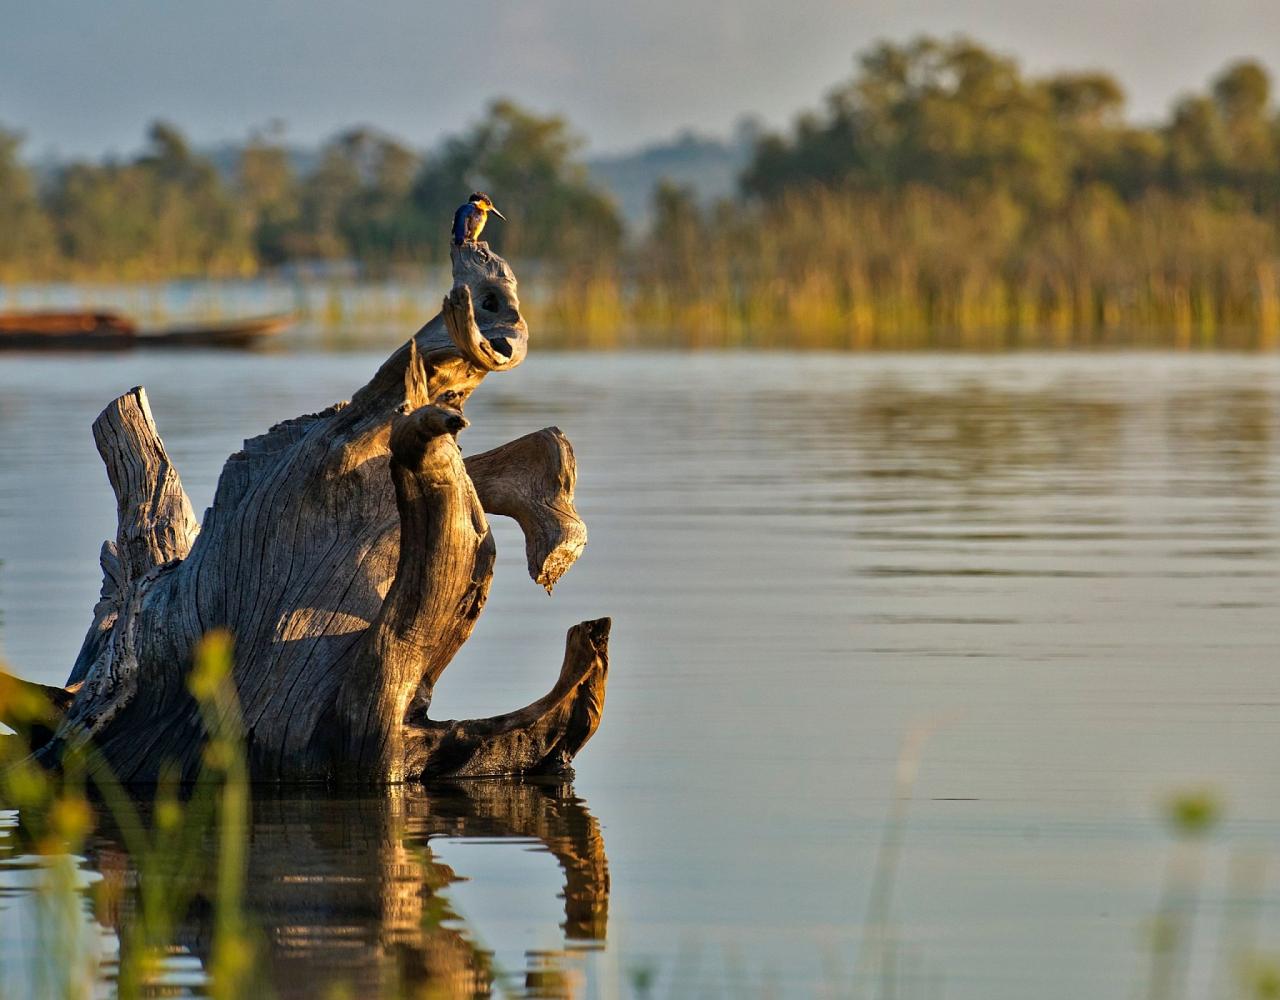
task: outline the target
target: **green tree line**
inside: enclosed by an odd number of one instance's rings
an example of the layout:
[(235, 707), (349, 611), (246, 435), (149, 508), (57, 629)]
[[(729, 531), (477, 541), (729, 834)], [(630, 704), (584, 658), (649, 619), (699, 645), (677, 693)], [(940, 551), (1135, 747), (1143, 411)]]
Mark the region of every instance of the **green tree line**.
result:
[(612, 200), (588, 182), (579, 140), (567, 122), (497, 100), (474, 125), (422, 154), (372, 129), (350, 129), (325, 144), (313, 167), (300, 174), (279, 136), (256, 135), (241, 149), (231, 177), (220, 173), (169, 124), (153, 125), (145, 152), (128, 162), (67, 164), (38, 183), (21, 161), (19, 136), (0, 130), (0, 277), (245, 275), (297, 261), (356, 260), (373, 270), (443, 260), (452, 210), (474, 187), (488, 190), (512, 220), (485, 231), (496, 247), (540, 277), (548, 318), (562, 328), (616, 339), (622, 331), (683, 330), (701, 341), (910, 346), (923, 343), (1135, 339), (1145, 336), (1216, 340), (1235, 330), (1273, 340), (1280, 336), (1280, 122), (1266, 70), (1249, 60), (1229, 65), (1201, 92), (1181, 98), (1163, 121), (1138, 125), (1126, 118), (1123, 88), (1102, 71), (1029, 76), (1016, 61), (968, 40), (923, 37), (904, 44), (881, 43), (858, 57), (854, 73), (784, 132), (761, 137), (734, 199), (705, 206), (688, 190), (661, 183), (655, 191), (650, 233), (628, 233)]
[(144, 152), (128, 162), (78, 162), (58, 168), (40, 186), (20, 158), (20, 135), (0, 128), (0, 276), (12, 279), (89, 276), (115, 278), (248, 275), (294, 261), (355, 260), (376, 268), (446, 259), (453, 211), (475, 187), (484, 186), (509, 208), (510, 223), (485, 233), (496, 247), (517, 258), (567, 261), (612, 257), (622, 244), (623, 226), (610, 199), (587, 183), (585, 168), (575, 158), (581, 143), (561, 117), (540, 117), (501, 99), (472, 127), (424, 156), (373, 128), (345, 130), (324, 145), (313, 168), (300, 176), (279, 136), (256, 134), (239, 151), (232, 177), (224, 177), (171, 123), (153, 123)]
[[(1280, 125), (1265, 69), (1248, 60), (1226, 67), (1206, 93), (1182, 98), (1166, 121), (1143, 127), (1125, 121), (1123, 91), (1114, 79), (1096, 71), (1030, 78), (1011, 60), (967, 40), (920, 39), (905, 45), (881, 44), (864, 54), (852, 79), (831, 91), (822, 109), (802, 114), (788, 133), (763, 137), (741, 181), (746, 211), (717, 210), (700, 223), (686, 193), (664, 190), (653, 244), (672, 247), (680, 264), (650, 255), (663, 269), (653, 286), (685, 288), (659, 302), (664, 311), (697, 310), (704, 329), (739, 338), (782, 330), (823, 343), (902, 345), (1054, 338), (1075, 344), (1087, 339), (1133, 342), (1149, 331), (1183, 341), (1220, 340), (1237, 331), (1274, 340), (1280, 331)], [(711, 253), (698, 232), (711, 231)]]

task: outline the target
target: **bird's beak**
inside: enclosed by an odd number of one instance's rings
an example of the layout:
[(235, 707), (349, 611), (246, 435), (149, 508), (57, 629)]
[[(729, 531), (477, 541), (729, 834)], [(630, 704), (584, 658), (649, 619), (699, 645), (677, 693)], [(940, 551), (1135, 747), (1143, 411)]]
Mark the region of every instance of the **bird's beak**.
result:
[(490, 209), (496, 216), (504, 221), (507, 221), (505, 216), (491, 203), (490, 205)]

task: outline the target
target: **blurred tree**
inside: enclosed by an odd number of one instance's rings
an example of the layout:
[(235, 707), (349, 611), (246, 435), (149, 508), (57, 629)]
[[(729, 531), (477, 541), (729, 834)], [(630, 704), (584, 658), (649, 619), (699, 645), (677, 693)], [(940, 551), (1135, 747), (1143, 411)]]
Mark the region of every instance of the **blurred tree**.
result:
[(39, 201), (33, 177), (19, 157), (22, 140), (21, 134), (0, 128), (0, 275), (37, 275), (52, 266), (55, 256), (55, 246), (52, 227)]
[(288, 149), (282, 144), (282, 128), (277, 126), (265, 133), (255, 133), (240, 152), (237, 174), (236, 190), (242, 207), (251, 221), (254, 245), (259, 261), (269, 266), (279, 265), (290, 257), (289, 237), (299, 218), (299, 187)]
[(107, 267), (126, 275), (180, 274), (221, 274), (250, 271), (255, 265), (247, 222), (221, 181), (210, 160), (194, 154), (179, 131), (169, 124), (157, 123), (150, 128), (148, 149), (131, 164), (73, 164), (60, 172), (51, 186), (47, 203), (57, 225), (60, 247), (70, 263), (93, 269)]
[(1270, 81), (1266, 70), (1258, 63), (1251, 61), (1241, 61), (1231, 65), (1213, 82), (1212, 91), (1214, 99), (1224, 117), (1229, 121), (1251, 121), (1260, 119), (1267, 110), (1270, 98)]
[(1068, 192), (1073, 152), (1057, 115), (1065, 106), (1078, 114), (1092, 99), (1094, 114), (1106, 109), (1110, 95), (1100, 81), (1063, 81), (1056, 94), (1022, 76), (1015, 61), (995, 54), (964, 38), (948, 42), (926, 37), (903, 46), (883, 42), (859, 59), (859, 74), (829, 94), (825, 113), (800, 116), (791, 141), (776, 137), (764, 140), (742, 181), (745, 192), (770, 199), (795, 186), (815, 184), (881, 189), (923, 184), (960, 195), (1006, 190), (1026, 201), (1047, 207), (1061, 202)]
[(504, 99), (491, 104), (485, 117), (468, 131), (445, 142), (440, 150), (428, 157), (412, 188), (411, 199), (418, 222), (419, 236), (431, 250), (447, 247), (453, 212), (474, 189), (488, 192), (510, 221), (491, 223), (483, 235), (501, 252), (512, 257), (538, 257), (578, 263), (612, 257), (620, 245), (623, 230), (620, 216), (609, 198), (588, 184), (585, 168), (573, 158), (583, 144), (561, 117), (541, 117)]
[(342, 207), (341, 228), (351, 255), (358, 259), (376, 264), (413, 258), (415, 237), (408, 200), (421, 159), (419, 155), (391, 138), (367, 128), (356, 128), (343, 133), (334, 142), (354, 168), (359, 184)]
[(165, 122), (155, 122), (149, 130), (149, 147), (134, 165), (140, 173), (151, 220), (148, 252), (159, 271), (170, 265), (184, 274), (251, 270), (254, 263), (248, 228), (213, 165), (206, 157), (195, 155), (177, 128)]
[(1212, 182), (1214, 175), (1228, 159), (1227, 139), (1222, 118), (1216, 104), (1210, 97), (1192, 96), (1180, 100), (1175, 107), (1172, 119), (1163, 131), (1167, 146), (1166, 179), (1168, 186), (1174, 190), (1187, 193), (1201, 189)]
[(318, 167), (302, 182), (299, 218), (289, 237), (290, 256), (329, 259), (356, 259), (378, 267), (394, 261), (414, 258), (415, 233), (408, 199), (420, 160), (417, 154), (399, 142), (371, 128), (357, 127), (340, 133), (323, 147)]
[(1221, 121), (1226, 157), (1224, 163), (1218, 164), (1213, 179), (1214, 184), (1236, 190), (1256, 209), (1274, 207), (1280, 199), (1280, 156), (1280, 137), (1271, 103), (1270, 77), (1262, 66), (1253, 61), (1241, 61), (1231, 65), (1212, 82), (1212, 94)]
[(1043, 86), (1049, 98), (1051, 111), (1059, 120), (1073, 126), (1098, 127), (1113, 127), (1119, 124), (1125, 102), (1125, 94), (1117, 81), (1102, 72), (1059, 74), (1044, 81)]
[(694, 191), (691, 187), (679, 185), (664, 179), (657, 184), (653, 193), (653, 236), (658, 243), (667, 248), (684, 248), (696, 243), (700, 236), (702, 216)]
[(330, 142), (322, 149), (318, 165), (303, 181), (300, 192), (300, 207), (297, 225), (289, 234), (288, 243), (291, 257), (336, 260), (347, 258), (349, 249), (341, 228), (347, 205), (359, 192), (361, 185), (360, 165), (353, 160), (346, 145), (339, 139)]
[(656, 270), (658, 278), (668, 287), (675, 288), (699, 280), (699, 251), (707, 237), (702, 214), (694, 189), (664, 179), (655, 186), (652, 197), (652, 223), (646, 257)]
[(55, 221), (61, 251), (69, 263), (75, 267), (93, 269), (110, 264), (123, 276), (135, 276), (140, 269), (149, 237), (149, 222), (143, 204), (144, 191), (139, 170), (109, 162), (104, 164), (74, 163), (59, 171), (50, 187), (47, 198), (48, 208)]

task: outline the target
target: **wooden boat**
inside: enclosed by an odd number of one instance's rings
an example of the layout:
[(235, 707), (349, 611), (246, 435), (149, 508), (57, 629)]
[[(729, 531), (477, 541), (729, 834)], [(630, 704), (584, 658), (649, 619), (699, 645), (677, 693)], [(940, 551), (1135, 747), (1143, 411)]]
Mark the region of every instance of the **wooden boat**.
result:
[(279, 314), (222, 323), (178, 326), (152, 331), (139, 331), (134, 342), (140, 347), (248, 347), (267, 337), (277, 334), (294, 323), (294, 316), (287, 314)]
[(99, 312), (46, 311), (30, 312), (0, 313), (0, 348), (31, 349), (123, 349), (131, 346), (137, 333), (136, 325), (129, 319), (116, 313), (103, 311)]
[(281, 331), (293, 323), (294, 317), (288, 314), (259, 317), (221, 323), (183, 325), (155, 330), (140, 330), (130, 318), (112, 312), (43, 311), (0, 313), (0, 349), (42, 350), (116, 350), (140, 347), (219, 347), (244, 348)]

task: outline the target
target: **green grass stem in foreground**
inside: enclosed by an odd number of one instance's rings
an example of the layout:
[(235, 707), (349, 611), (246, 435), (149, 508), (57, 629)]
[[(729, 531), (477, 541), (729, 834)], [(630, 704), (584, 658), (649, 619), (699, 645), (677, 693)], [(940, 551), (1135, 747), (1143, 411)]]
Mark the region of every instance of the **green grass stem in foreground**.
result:
[[(0, 804), (19, 810), (19, 840), (35, 855), (40, 878), (35, 896), (37, 913), (59, 914), (60, 920), (40, 920), (36, 970), (64, 970), (57, 978), (42, 974), (33, 985), (42, 997), (75, 999), (89, 996), (100, 969), (85, 970), (86, 954), (76, 929), (84, 926), (78, 863), (95, 829), (108, 825), (117, 835), (136, 873), (135, 886), (127, 886), (122, 870), (92, 885), (94, 909), (104, 925), (116, 925), (120, 943), (115, 985), (121, 998), (155, 995), (165, 977), (165, 958), (172, 950), (180, 926), (197, 895), (210, 897), (215, 914), (208, 988), (213, 998), (243, 998), (254, 970), (254, 946), (244, 922), (242, 897), (249, 826), (249, 788), (238, 705), (231, 675), (231, 640), (225, 633), (212, 632), (198, 648), (189, 682), (210, 734), (202, 768), (192, 788), (179, 789), (175, 772), (155, 787), (149, 829), (134, 798), (122, 788), (89, 743), (72, 744), (60, 774), (49, 773), (24, 755), (17, 736), (0, 739)], [(52, 708), (30, 689), (0, 683), (6, 718), (47, 720)]]

